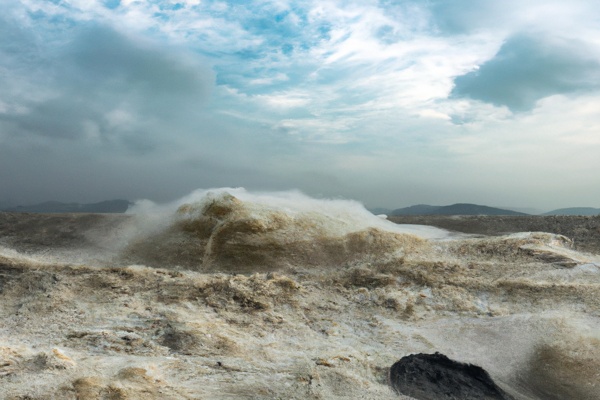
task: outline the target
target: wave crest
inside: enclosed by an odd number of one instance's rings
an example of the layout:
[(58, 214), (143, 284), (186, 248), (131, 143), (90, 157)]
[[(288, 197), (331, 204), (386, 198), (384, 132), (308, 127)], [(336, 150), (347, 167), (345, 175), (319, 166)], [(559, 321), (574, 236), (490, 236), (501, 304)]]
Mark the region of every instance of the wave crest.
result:
[(399, 231), (397, 226), (374, 216), (363, 209), (361, 218), (357, 218), (355, 206), (347, 203), (329, 204), (324, 200), (320, 208), (300, 206), (292, 201), (282, 204), (273, 204), (257, 201), (243, 201), (230, 193), (224, 192), (209, 192), (198, 201), (180, 205), (167, 224), (160, 230), (138, 239), (125, 249), (124, 258), (129, 262), (143, 263), (150, 266), (179, 266), (200, 271), (253, 272), (295, 266), (339, 266), (376, 258), (380, 261), (390, 257), (399, 257), (408, 249), (413, 250), (426, 245), (426, 241), (416, 236)]

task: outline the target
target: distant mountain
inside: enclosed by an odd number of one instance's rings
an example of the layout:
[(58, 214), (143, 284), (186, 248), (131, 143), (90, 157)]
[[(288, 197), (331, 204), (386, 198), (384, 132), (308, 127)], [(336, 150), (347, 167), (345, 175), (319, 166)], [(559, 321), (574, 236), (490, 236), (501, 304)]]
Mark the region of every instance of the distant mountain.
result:
[(600, 208), (584, 207), (575, 207), (571, 208), (564, 208), (551, 211), (547, 212), (541, 215), (600, 215)]
[(394, 210), (389, 214), (393, 216), (396, 215), (529, 215), (521, 212), (485, 206), (473, 204), (462, 203), (452, 204), (454, 205), (443, 206), (417, 205)]
[(515, 211), (480, 205), (460, 203), (456, 204), (442, 207), (435, 211), (435, 215), (529, 215), (524, 213)]
[(118, 199), (89, 204), (71, 203), (65, 203), (54, 201), (50, 201), (34, 205), (12, 207), (4, 209), (1, 211), (14, 212), (47, 213), (124, 213), (132, 203), (127, 200)]

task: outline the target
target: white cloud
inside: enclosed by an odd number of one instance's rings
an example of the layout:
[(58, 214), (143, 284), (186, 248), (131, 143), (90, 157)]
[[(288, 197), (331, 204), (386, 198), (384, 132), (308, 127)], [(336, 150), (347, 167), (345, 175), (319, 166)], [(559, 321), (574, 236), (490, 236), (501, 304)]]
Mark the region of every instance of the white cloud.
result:
[(137, 119), (135, 115), (129, 110), (124, 107), (120, 108), (116, 108), (112, 110), (105, 114), (105, 118), (109, 125), (111, 129), (117, 128), (126, 129), (131, 126), (135, 123)]
[(251, 85), (270, 85), (279, 82), (284, 82), (289, 80), (289, 77), (285, 74), (280, 72), (272, 76), (261, 78), (252, 79), (248, 82), (250, 86)]
[(418, 115), (425, 118), (429, 118), (445, 120), (451, 120), (451, 118), (449, 115), (439, 111), (431, 109), (424, 109), (422, 110), (417, 112), (417, 116)]
[(518, 177), (519, 171), (529, 171), (528, 175), (535, 178), (536, 184), (548, 184), (562, 182), (576, 176), (581, 185), (593, 186), (596, 179), (595, 174), (578, 174), (586, 170), (590, 171), (600, 168), (600, 160), (595, 155), (600, 153), (600, 142), (597, 138), (597, 132), (600, 127), (600, 118), (595, 111), (600, 104), (596, 96), (588, 96), (581, 98), (570, 98), (563, 96), (554, 96), (540, 102), (537, 108), (530, 113), (498, 120), (481, 121), (472, 125), (465, 125), (459, 134), (455, 134), (445, 140), (448, 149), (459, 156), (466, 163), (477, 168), (481, 171), (487, 170), (511, 172), (517, 180), (524, 184), (525, 177)]
[(305, 93), (299, 92), (285, 92), (281, 93), (275, 93), (268, 95), (257, 95), (253, 97), (256, 99), (264, 103), (270, 107), (282, 109), (288, 109), (295, 108), (304, 107), (310, 104), (310, 98)]
[(353, 138), (345, 133), (352, 127), (356, 121), (351, 118), (306, 118), (304, 119), (284, 119), (275, 125), (276, 129), (285, 131), (288, 134), (298, 136), (299, 140), (304, 141), (308, 141), (316, 143), (346, 143)]

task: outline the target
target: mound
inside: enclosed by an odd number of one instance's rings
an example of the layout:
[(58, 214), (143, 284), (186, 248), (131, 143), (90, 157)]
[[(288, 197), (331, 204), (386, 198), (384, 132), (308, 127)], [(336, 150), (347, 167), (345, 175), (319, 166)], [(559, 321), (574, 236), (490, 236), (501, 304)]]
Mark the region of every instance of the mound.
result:
[(365, 224), (357, 225), (349, 218), (324, 212), (288, 209), (250, 202), (244, 202), (228, 193), (209, 194), (198, 203), (182, 205), (165, 228), (134, 241), (123, 253), (123, 259), (129, 263), (142, 263), (149, 266), (178, 266), (197, 271), (214, 271), (242, 273), (263, 271), (295, 266), (339, 266), (372, 259), (382, 260), (391, 255), (398, 256), (408, 249), (412, 250), (425, 245), (425, 241), (415, 236), (386, 230), (378, 226)]

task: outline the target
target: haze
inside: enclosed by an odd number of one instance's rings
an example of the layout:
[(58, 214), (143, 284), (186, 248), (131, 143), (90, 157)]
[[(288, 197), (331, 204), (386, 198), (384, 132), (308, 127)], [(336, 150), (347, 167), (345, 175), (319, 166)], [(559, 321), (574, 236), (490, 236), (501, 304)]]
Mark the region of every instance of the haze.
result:
[(0, 202), (27, 204), (48, 200), (90, 202), (114, 198), (172, 200), (198, 188), (242, 186), (251, 190), (285, 190), (295, 188), (313, 196), (356, 199), (371, 207), (398, 207), (421, 203), (441, 205), (460, 202), (545, 209), (578, 206), (600, 207), (600, 5), (595, 1), (438, 0), (424, 1), (236, 1), (0, 0)]

